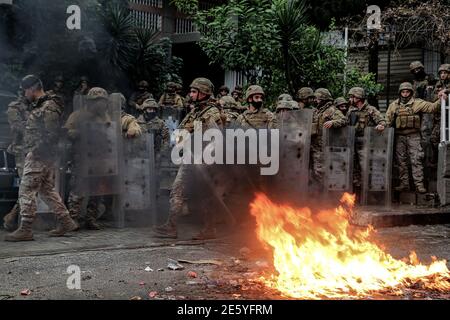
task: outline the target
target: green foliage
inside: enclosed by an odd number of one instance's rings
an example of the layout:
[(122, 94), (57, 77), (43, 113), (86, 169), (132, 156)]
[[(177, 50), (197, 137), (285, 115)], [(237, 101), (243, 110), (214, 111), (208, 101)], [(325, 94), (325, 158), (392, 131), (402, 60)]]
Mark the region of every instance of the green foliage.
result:
[[(354, 69), (347, 73), (347, 79), (346, 84), (347, 92), (351, 88), (357, 86), (362, 87), (366, 90), (366, 95), (370, 97), (376, 97), (384, 88), (384, 86), (375, 82), (375, 74), (371, 73), (367, 73), (363, 74), (359, 70), (354, 68)], [(341, 90), (342, 92), (342, 87)]]
[(192, 15), (196, 13), (198, 9), (198, 0), (171, 0), (171, 3), (175, 5), (179, 11), (189, 15)]

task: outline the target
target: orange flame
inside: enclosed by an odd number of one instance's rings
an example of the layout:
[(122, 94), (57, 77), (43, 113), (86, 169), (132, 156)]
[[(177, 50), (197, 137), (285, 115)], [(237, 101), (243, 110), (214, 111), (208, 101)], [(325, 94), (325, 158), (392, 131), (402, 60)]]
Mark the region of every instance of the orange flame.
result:
[(351, 228), (349, 221), (356, 196), (346, 193), (341, 198), (341, 204), (336, 210), (323, 210), (313, 214), (309, 208), (293, 208), (289, 206), (274, 204), (265, 194), (257, 194), (255, 199), (251, 204), (251, 214), (256, 217), (257, 229), (257, 236), (262, 243), (271, 247), (273, 251), (273, 261), (278, 274), (264, 280), (267, 285), (277, 289), (286, 295), (297, 298), (330, 298), (363, 297), (378, 291), (390, 290), (400, 295), (403, 288), (419, 283), (425, 288), (445, 292), (450, 292), (450, 274), (445, 261), (436, 259), (428, 266), (420, 263), (415, 253), (411, 253), (409, 263), (394, 258), (368, 239), (374, 229), (370, 227), (364, 230)]

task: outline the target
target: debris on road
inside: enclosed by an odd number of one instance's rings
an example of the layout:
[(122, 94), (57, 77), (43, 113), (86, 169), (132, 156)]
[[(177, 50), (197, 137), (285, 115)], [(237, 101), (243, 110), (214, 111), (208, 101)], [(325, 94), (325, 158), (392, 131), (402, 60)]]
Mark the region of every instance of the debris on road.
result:
[(148, 272), (153, 272), (154, 270), (148, 266), (144, 269), (144, 270)]
[(177, 261), (181, 263), (196, 264), (211, 264), (220, 266), (224, 263), (222, 261), (218, 260), (210, 259), (212, 260), (198, 260), (194, 261), (190, 260), (179, 260)]
[(31, 294), (31, 291), (29, 289), (25, 289), (23, 290), (19, 293), (23, 296), (27, 296)]
[(168, 269), (173, 270), (182, 270), (184, 269), (184, 265), (183, 267), (182, 265), (177, 262), (179, 261), (174, 260), (169, 258), (168, 261)]
[(175, 290), (173, 288), (169, 286), (170, 287), (165, 288), (166, 293), (167, 292), (171, 292)]
[(148, 296), (151, 298), (157, 297), (156, 296), (158, 293), (155, 291), (151, 291), (152, 292), (149, 292)]
[(192, 271), (190, 271), (187, 273), (188, 277), (193, 278), (197, 278), (197, 276), (198, 276), (196, 272)]

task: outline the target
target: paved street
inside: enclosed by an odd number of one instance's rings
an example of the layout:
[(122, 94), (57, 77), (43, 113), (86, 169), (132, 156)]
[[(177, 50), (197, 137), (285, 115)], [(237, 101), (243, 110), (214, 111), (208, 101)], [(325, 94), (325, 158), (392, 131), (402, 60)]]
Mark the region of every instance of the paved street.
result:
[[(190, 225), (182, 225), (182, 239), (176, 242), (152, 238), (150, 229), (108, 229), (100, 231), (84, 231), (62, 238), (48, 238), (44, 232), (37, 232), (35, 241), (24, 243), (12, 243), (0, 242), (0, 299), (184, 299), (273, 299), (286, 298), (253, 280), (272, 271), (270, 264), (270, 256), (257, 242), (253, 232), (243, 232), (239, 230), (232, 234), (222, 233), (221, 238), (205, 242), (188, 240), (194, 231)], [(410, 250), (415, 250), (420, 258), (428, 263), (432, 255), (450, 262), (450, 225), (435, 225), (431, 226), (413, 226), (381, 229), (377, 232), (376, 241), (383, 244), (388, 252), (398, 259), (407, 256)], [(69, 276), (66, 269), (71, 265), (78, 265), (81, 271), (81, 290), (68, 290), (66, 283)], [(194, 263), (179, 262), (185, 268), (181, 270), (168, 270), (168, 259), (187, 260)], [(429, 295), (423, 294), (414, 296), (418, 298), (449, 298), (445, 295)], [(20, 295), (21, 290), (30, 289), (30, 295)], [(400, 299), (410, 299), (411, 295), (406, 295)], [(4, 230), (0, 230), (0, 238), (5, 234)], [(398, 297), (374, 297), (390, 299)]]

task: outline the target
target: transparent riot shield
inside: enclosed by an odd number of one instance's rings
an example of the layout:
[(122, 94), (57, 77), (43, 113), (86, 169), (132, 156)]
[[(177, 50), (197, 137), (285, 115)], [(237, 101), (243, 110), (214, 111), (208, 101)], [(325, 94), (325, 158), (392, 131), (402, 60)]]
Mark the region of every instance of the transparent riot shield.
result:
[(394, 132), (394, 128), (386, 128), (381, 133), (372, 127), (366, 127), (364, 133), (362, 154), (363, 158), (361, 167), (362, 171), (361, 175), (362, 179), (361, 200), (361, 205), (383, 205), (386, 207), (391, 207), (391, 182), (392, 170), (393, 154)]
[(156, 224), (156, 198), (155, 181), (156, 183), (155, 166), (154, 135), (151, 133), (145, 133), (140, 137), (123, 140), (124, 168), (124, 197), (123, 201), (126, 221), (127, 225), (146, 226)]
[(341, 128), (323, 129), (323, 146), (324, 164), (323, 168), (324, 172), (324, 187), (325, 195), (332, 195), (341, 196), (343, 192), (353, 192), (353, 163), (354, 151), (355, 131), (355, 127), (345, 127)]
[(93, 197), (97, 198), (108, 199), (114, 223), (118, 227), (124, 227), (124, 221), (123, 199), (124, 191), (124, 166), (121, 125), (121, 99), (119, 94), (111, 94), (109, 99), (84, 99), (79, 112), (79, 119), (77, 124), (78, 138), (75, 145), (76, 173), (76, 178), (75, 193), (87, 199)]
[(280, 140), (279, 171), (275, 179), (279, 196), (283, 195), (283, 198), (302, 200), (306, 197), (308, 192), (309, 169), (311, 133), (313, 111), (305, 109), (303, 110), (282, 112), (277, 114)]
[(160, 113), (161, 119), (166, 120), (168, 120), (170, 117), (173, 121), (177, 121), (179, 122), (181, 121), (182, 113), (180, 109), (175, 107), (167, 106), (165, 106), (160, 108)]

